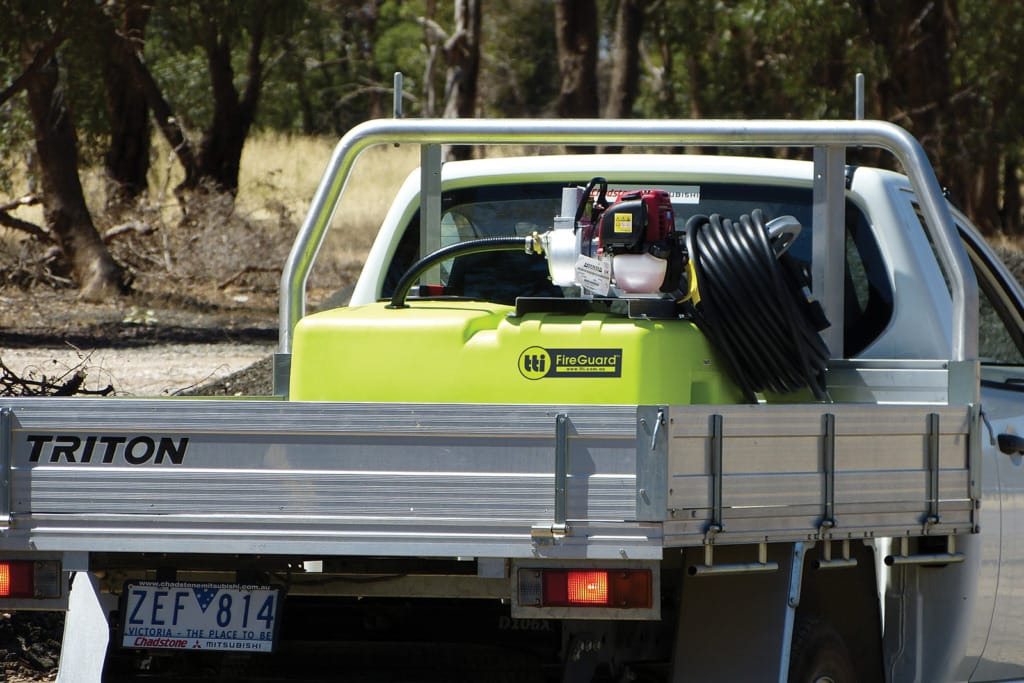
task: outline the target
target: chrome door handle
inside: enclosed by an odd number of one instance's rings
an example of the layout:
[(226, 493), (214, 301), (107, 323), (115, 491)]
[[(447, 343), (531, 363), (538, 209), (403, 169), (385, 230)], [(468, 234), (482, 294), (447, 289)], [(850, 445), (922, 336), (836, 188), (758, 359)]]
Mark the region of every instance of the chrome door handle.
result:
[(1009, 455), (1019, 455), (1024, 454), (1024, 437), (1014, 434), (1000, 433), (997, 437), (998, 446), (1000, 451)]

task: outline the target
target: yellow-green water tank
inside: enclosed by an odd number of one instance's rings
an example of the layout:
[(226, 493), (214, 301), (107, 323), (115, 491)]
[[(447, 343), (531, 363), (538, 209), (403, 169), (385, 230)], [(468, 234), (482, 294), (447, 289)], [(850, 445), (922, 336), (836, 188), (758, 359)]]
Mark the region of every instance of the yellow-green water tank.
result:
[(744, 401), (699, 330), (687, 320), (638, 320), (608, 313), (564, 314), (531, 312), (515, 318), (511, 306), (476, 301), (413, 301), (407, 308), (389, 309), (382, 303), (330, 310), (305, 317), (297, 326), (293, 337), (290, 400), (302, 401), (564, 404), (718, 404)]

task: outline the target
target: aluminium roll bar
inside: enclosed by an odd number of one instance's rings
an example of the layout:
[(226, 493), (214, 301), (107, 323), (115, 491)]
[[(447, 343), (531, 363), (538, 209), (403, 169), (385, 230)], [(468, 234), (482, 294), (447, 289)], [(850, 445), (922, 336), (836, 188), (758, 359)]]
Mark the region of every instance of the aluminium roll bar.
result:
[[(781, 120), (458, 119), (383, 119), (364, 122), (351, 129), (337, 144), (282, 271), (279, 310), (279, 358), (288, 366), (294, 328), (305, 312), (305, 292), (308, 276), (356, 161), (362, 152), (375, 145), (418, 144), (423, 152), (421, 215), (427, 221), (440, 222), (440, 189), (440, 145), (602, 145), (658, 147), (702, 146), (725, 147), (813, 147), (815, 151), (814, 208), (814, 235), (829, 235), (814, 245), (814, 292), (829, 314), (842, 306), (845, 149), (852, 147), (881, 148), (898, 158), (917, 196), (926, 227), (951, 284), (953, 313), (951, 361), (975, 360), (977, 356), (977, 286), (935, 174), (919, 142), (905, 130), (889, 122), (857, 120), (815, 121)], [(826, 232), (819, 225), (819, 221), (832, 228)]]

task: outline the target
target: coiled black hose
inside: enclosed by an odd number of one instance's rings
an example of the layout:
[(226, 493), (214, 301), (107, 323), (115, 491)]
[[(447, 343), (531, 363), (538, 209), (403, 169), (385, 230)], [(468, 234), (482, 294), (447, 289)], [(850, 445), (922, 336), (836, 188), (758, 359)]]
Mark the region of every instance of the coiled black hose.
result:
[(809, 301), (803, 292), (805, 285), (788, 253), (777, 259), (770, 243), (761, 210), (756, 209), (749, 215), (742, 215), (737, 222), (714, 214), (710, 216), (696, 215), (690, 218), (685, 229), (687, 250), (696, 276), (699, 302), (691, 307), (692, 318), (714, 347), (725, 356), (735, 380), (753, 402), (756, 394), (765, 391), (788, 393), (809, 387), (817, 400), (828, 400), (824, 382), (824, 371), (830, 352), (818, 333), (827, 323), (816, 302)]
[(456, 243), (435, 251), (416, 262), (405, 272), (396, 286), (388, 308), (406, 308), (405, 300), (409, 291), (418, 278), (431, 267), (439, 263), (452, 258), (487, 252), (506, 251), (527, 251), (527, 245), (534, 243), (532, 237), (505, 236), (486, 238)]

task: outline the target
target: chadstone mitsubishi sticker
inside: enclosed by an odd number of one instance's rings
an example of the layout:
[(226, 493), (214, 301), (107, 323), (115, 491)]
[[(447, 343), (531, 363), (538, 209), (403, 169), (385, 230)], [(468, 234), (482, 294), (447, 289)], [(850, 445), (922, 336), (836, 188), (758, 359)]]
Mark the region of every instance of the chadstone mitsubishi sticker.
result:
[(586, 378), (584, 377), (604, 378), (621, 377), (622, 365), (622, 349), (566, 348), (546, 348), (532, 345), (523, 351), (518, 360), (519, 371), (526, 379), (537, 380), (546, 378), (569, 377)]

